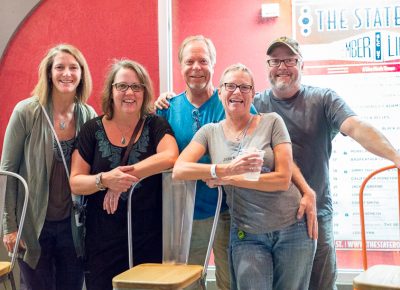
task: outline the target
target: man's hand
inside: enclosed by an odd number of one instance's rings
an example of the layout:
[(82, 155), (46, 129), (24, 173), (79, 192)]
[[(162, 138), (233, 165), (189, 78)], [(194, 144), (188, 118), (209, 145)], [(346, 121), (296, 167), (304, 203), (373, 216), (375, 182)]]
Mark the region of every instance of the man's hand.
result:
[(168, 100), (176, 96), (177, 95), (173, 92), (164, 92), (158, 97), (154, 104), (154, 108), (155, 110), (159, 109), (161, 110), (169, 108), (169, 102)]
[(394, 159), (394, 164), (399, 170), (400, 168), (400, 153), (397, 153)]
[(308, 234), (311, 239), (317, 240), (318, 236), (318, 223), (317, 219), (316, 200), (316, 195), (314, 191), (310, 190), (311, 191), (303, 192), (303, 196), (301, 199), (299, 209), (297, 214), (297, 218), (299, 219), (303, 218), (304, 214), (306, 213)]

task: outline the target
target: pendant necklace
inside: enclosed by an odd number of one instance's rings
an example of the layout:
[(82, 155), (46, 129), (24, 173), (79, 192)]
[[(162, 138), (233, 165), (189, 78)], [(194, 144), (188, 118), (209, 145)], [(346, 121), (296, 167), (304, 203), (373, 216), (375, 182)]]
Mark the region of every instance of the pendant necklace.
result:
[[(126, 139), (125, 135), (118, 125), (117, 125), (115, 122), (116, 126), (120, 132), (122, 136), (120, 141), (122, 145), (125, 145), (127, 140)], [(128, 126), (128, 131), (129, 133), (130, 129)]]
[[(238, 156), (240, 151), (243, 147), (243, 143), (244, 139), (246, 136), (251, 124), (254, 117), (254, 115), (252, 115), (245, 127), (238, 135), (234, 138), (235, 142), (241, 142), (237, 145), (236, 145), (233, 151), (233, 155), (234, 157)], [(228, 130), (230, 133), (232, 132)]]
[[(58, 116), (58, 126), (60, 130), (65, 130), (73, 120), (75, 116), (75, 110), (76, 108), (74, 103), (74, 106), (71, 112), (66, 112), (68, 113), (64, 114), (59, 113)], [(69, 118), (70, 114), (74, 114), (72, 115), (72, 119), (69, 120)], [(61, 119), (62, 116), (65, 116), (65, 118)]]
[[(125, 145), (126, 141), (126, 139), (124, 135), (122, 135), (121, 142), (121, 144)], [(121, 131), (121, 133), (122, 133), (122, 132)]]
[(59, 122), (59, 126), (60, 130), (65, 130), (66, 126), (65, 121), (63, 120)]
[(242, 140), (246, 135), (251, 123), (253, 119), (254, 115), (252, 115), (246, 125), (244, 129), (235, 137), (234, 138), (235, 141), (238, 142)]

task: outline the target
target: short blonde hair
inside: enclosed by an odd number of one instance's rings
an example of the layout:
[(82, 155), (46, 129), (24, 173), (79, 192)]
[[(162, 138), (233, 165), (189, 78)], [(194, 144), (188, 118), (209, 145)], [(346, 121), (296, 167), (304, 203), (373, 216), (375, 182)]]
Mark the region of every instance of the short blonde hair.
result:
[(59, 44), (48, 51), (46, 55), (42, 60), (39, 66), (38, 75), (38, 82), (32, 92), (32, 95), (38, 96), (40, 104), (46, 105), (51, 97), (51, 90), (52, 86), (51, 71), (55, 56), (61, 52), (67, 53), (73, 56), (79, 64), (82, 72), (80, 81), (78, 86), (76, 90), (76, 96), (79, 102), (86, 103), (92, 91), (92, 80), (88, 65), (83, 55), (77, 48), (72, 45), (68, 44)]
[(253, 74), (250, 69), (243, 64), (239, 63), (235, 64), (233, 64), (227, 67), (223, 72), (220, 80), (219, 85), (221, 88), (224, 84), (224, 80), (226, 75), (230, 72), (236, 71), (240, 71), (244, 72), (248, 74), (251, 80), (251, 83), (253, 94), (255, 93), (254, 83), (254, 79)]
[(144, 94), (142, 106), (140, 112), (140, 117), (150, 114), (151, 110), (151, 102), (154, 96), (154, 92), (152, 82), (148, 73), (146, 69), (140, 64), (132, 60), (126, 59), (120, 60), (114, 60), (110, 67), (106, 77), (103, 89), (102, 96), (101, 100), (103, 113), (106, 115), (107, 119), (112, 119), (114, 114), (113, 98), (112, 91), (112, 85), (114, 82), (115, 77), (118, 71), (123, 68), (131, 70), (135, 72), (138, 78), (140, 83), (144, 84)]
[(204, 42), (207, 47), (211, 63), (211, 66), (214, 67), (216, 63), (216, 51), (215, 47), (213, 43), (210, 39), (205, 37), (202, 35), (197, 35), (193, 36), (190, 36), (184, 39), (180, 46), (178, 54), (178, 58), (181, 65), (182, 64), (183, 56), (183, 51), (187, 45), (191, 43), (196, 41), (200, 42)]

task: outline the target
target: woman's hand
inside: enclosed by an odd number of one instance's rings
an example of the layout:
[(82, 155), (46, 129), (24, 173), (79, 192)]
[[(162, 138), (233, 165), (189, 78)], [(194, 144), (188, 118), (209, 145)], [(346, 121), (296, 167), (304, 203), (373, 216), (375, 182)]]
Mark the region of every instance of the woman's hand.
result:
[[(5, 234), (3, 238), (3, 242), (6, 248), (9, 253), (13, 253), (16, 241), (17, 233), (17, 231), (7, 234)], [(20, 249), (26, 249), (26, 246), (22, 239), (20, 239), (19, 246)]]
[(103, 209), (107, 211), (108, 214), (114, 214), (117, 209), (120, 196), (122, 192), (117, 192), (110, 189), (109, 189), (105, 195), (103, 202)]
[(210, 179), (203, 180), (207, 185), (208, 187), (213, 188), (224, 185), (228, 185), (229, 183), (227, 178), (214, 178)]
[(139, 179), (132, 174), (134, 171), (134, 165), (129, 165), (127, 166), (120, 166), (110, 171), (106, 172), (102, 174), (102, 182), (104, 186), (113, 192), (119, 192), (119, 193), (127, 191), (133, 183), (138, 181)]
[(248, 154), (240, 155), (230, 162), (227, 166), (226, 171), (226, 175), (239, 175), (248, 172), (256, 172), (261, 170), (261, 167), (263, 163), (263, 159), (260, 158), (258, 153), (250, 153)]

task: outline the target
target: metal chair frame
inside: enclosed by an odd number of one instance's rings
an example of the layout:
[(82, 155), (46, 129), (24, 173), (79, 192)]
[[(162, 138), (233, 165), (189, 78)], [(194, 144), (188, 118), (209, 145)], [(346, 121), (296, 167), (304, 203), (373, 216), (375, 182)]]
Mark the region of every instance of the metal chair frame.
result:
[[(10, 280), (11, 286), (13, 290), (16, 290), (15, 282), (13, 274), (13, 270), (18, 254), (19, 244), (21, 237), (23, 227), (26, 214), (27, 207), (29, 199), (29, 193), (28, 186), (24, 178), (18, 174), (9, 171), (5, 171), (1, 170), (0, 172), (0, 176), (2, 175), (14, 177), (18, 179), (22, 184), (24, 186), (24, 190), (25, 194), (24, 201), (17, 233), (16, 242), (13, 251), (11, 255), (11, 261), (8, 272), (0, 277), (0, 281)], [(1, 203), (1, 208), (0, 212), (2, 217), (4, 210), (5, 188), (2, 192)], [(2, 233), (2, 223), (0, 223), (0, 233)]]
[[(363, 267), (364, 271), (368, 269), (367, 253), (366, 238), (366, 237), (364, 209), (364, 190), (366, 186), (370, 179), (371, 179), (376, 175), (380, 173), (391, 169), (395, 169), (396, 168), (393, 164), (393, 166), (389, 166), (381, 168), (371, 173), (366, 177), (361, 186), (359, 192), (359, 209), (360, 213), (361, 231), (362, 245)], [(398, 177), (398, 196), (399, 222), (400, 220), (400, 169), (397, 169)]]
[[(353, 282), (353, 286), (357, 286), (357, 289), (396, 289), (400, 289), (400, 284), (398, 287), (394, 288), (391, 286), (381, 285), (380, 282), (382, 281), (374, 281), (375, 276), (380, 276), (384, 273), (388, 276), (383, 278), (387, 281), (393, 281), (391, 276), (394, 272), (398, 277), (400, 274), (400, 267), (396, 266), (382, 265), (376, 265), (368, 269), (367, 248), (366, 232), (365, 228), (364, 195), (364, 190), (368, 182), (376, 175), (387, 170), (396, 169), (394, 165), (390, 166), (384, 167), (374, 171), (367, 176), (362, 183), (359, 192), (359, 208), (360, 214), (361, 232), (362, 252), (363, 266), (364, 272), (354, 278)], [(397, 183), (398, 189), (398, 198), (399, 220), (400, 222), (400, 169), (397, 169), (397, 175), (398, 179)], [(383, 277), (376, 277), (379, 278)]]
[[(200, 280), (201, 288), (205, 289), (207, 271), (211, 254), (211, 251), (214, 240), (219, 218), (219, 213), (221, 208), (222, 200), (222, 188), (220, 185), (218, 188), (218, 197), (216, 209), (213, 223), (210, 235), (206, 256), (204, 263)], [(129, 191), (128, 198), (127, 216), (128, 224), (128, 237), (129, 259), (129, 267), (132, 268), (133, 266), (133, 251), (132, 230), (133, 232), (131, 219), (132, 213), (132, 206), (131, 202), (132, 198), (132, 194), (135, 188), (144, 178), (142, 178), (137, 182), (133, 184)], [(162, 172), (165, 173), (169, 173), (172, 171), (170, 170)]]

